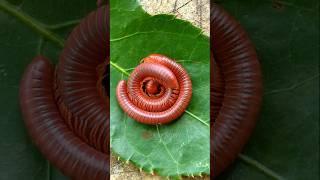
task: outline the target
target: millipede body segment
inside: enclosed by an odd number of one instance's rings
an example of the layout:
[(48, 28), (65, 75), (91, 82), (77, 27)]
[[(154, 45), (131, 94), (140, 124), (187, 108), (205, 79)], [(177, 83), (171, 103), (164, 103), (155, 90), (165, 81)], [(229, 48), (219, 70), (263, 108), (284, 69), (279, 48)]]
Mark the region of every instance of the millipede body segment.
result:
[(262, 98), (262, 79), (260, 66), (255, 49), (245, 32), (238, 22), (219, 6), (214, 4), (212, 8), (211, 19), (211, 110), (211, 117), (213, 121), (211, 128), (212, 137), (210, 142), (212, 150), (210, 155), (212, 166), (211, 174), (214, 177), (218, 175), (227, 167), (231, 164), (241, 151), (247, 141), (255, 126), (260, 109)]
[(20, 89), (20, 102), (23, 116), (30, 135), (44, 156), (66, 175), (73, 179), (82, 180), (104, 180), (109, 179), (109, 90), (107, 83), (109, 72), (109, 7), (104, 5), (88, 15), (71, 33), (60, 56), (60, 60), (58, 66), (54, 69), (47, 58), (40, 56), (36, 57), (28, 67), (25, 72), (22, 79)]
[(191, 99), (192, 95), (192, 85), (191, 80), (185, 69), (179, 64), (167, 57), (159, 54), (153, 54), (143, 59), (140, 65), (136, 67), (129, 77), (128, 82), (122, 80), (118, 83), (116, 91), (117, 100), (122, 109), (132, 118), (139, 122), (146, 124), (166, 124), (176, 119), (183, 114)]

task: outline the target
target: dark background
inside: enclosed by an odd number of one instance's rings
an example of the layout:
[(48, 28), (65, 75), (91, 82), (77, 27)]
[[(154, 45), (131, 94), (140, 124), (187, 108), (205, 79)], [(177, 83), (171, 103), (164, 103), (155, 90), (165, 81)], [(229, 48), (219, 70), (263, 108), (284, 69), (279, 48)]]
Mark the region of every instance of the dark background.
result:
[[(54, 168), (49, 164), (32, 143), (26, 131), (20, 112), (18, 95), (20, 78), (27, 64), (30, 63), (33, 57), (40, 53), (51, 58), (53, 62), (57, 62), (59, 54), (62, 48), (58, 43), (51, 41), (49, 36), (44, 36), (34, 28), (31, 28), (30, 23), (35, 23), (38, 28), (44, 28), (49, 31), (54, 33), (58, 37), (64, 40), (77, 21), (72, 21), (81, 19), (89, 12), (96, 8), (95, 0), (12, 0), (8, 1), (0, 0), (0, 96), (0, 180), (27, 180), (66, 179)], [(7, 12), (8, 8), (18, 10), (18, 15), (28, 15), (31, 20), (29, 23), (23, 22), (13, 14)], [(70, 22), (70, 25), (60, 27), (51, 27), (51, 25)]]
[[(255, 130), (241, 157), (229, 168), (225, 174), (217, 179), (222, 180), (228, 179), (243, 180), (261, 180), (279, 178), (298, 180), (310, 180), (319, 179), (319, 0), (288, 0), (284, 1), (274, 0), (223, 0), (216, 2), (221, 5), (237, 19), (238, 19), (247, 31), (256, 47), (262, 65), (264, 84), (264, 92), (262, 112)], [(248, 158), (255, 161), (249, 162), (244, 158)], [(268, 170), (271, 172), (264, 172), (260, 170)], [(259, 167), (261, 164), (264, 168)]]

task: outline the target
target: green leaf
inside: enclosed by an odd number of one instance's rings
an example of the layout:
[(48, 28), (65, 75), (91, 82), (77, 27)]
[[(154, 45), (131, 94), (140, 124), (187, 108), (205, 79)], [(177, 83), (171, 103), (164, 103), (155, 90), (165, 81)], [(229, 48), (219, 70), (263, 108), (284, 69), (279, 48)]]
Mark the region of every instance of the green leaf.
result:
[[(110, 130), (112, 151), (123, 160), (134, 163), (137, 167), (142, 169), (147, 172), (154, 173), (163, 176), (173, 176), (177, 177), (181, 175), (192, 176), (192, 175), (209, 174), (210, 160), (210, 147), (209, 139), (210, 135), (209, 100), (210, 91), (209, 84), (210, 80), (209, 73), (210, 54), (209, 49), (209, 39), (203, 35), (200, 30), (194, 27), (188, 22), (176, 19), (172, 16), (166, 15), (151, 16), (145, 13), (137, 2), (133, 0), (129, 1), (123, 0), (111, 0), (111, 82), (110, 86), (111, 92), (110, 98), (111, 108), (111, 125)], [(139, 123), (128, 117), (119, 106), (115, 94), (115, 90), (118, 82), (122, 79), (126, 79), (131, 70), (138, 65), (141, 59), (153, 53), (159, 53), (175, 59), (185, 67), (191, 77), (193, 85), (193, 96), (191, 102), (183, 116), (174, 122), (168, 125), (150, 126)]]
[(84, 0), (80, 1), (76, 0), (45, 0), (30, 0), (26, 1), (20, 0), (11, 0), (8, 2), (4, 0), (0, 0), (0, 52), (1, 56), (0, 65), (0, 164), (0, 179), (18, 180), (23, 179), (27, 180), (66, 179), (60, 172), (50, 165), (33, 144), (27, 133), (20, 111), (18, 94), (19, 90), (19, 82), (23, 72), (28, 63), (30, 63), (33, 57), (41, 53), (49, 57), (55, 62), (57, 62), (59, 54), (62, 48), (63, 42), (72, 28), (78, 21), (95, 8), (95, 1), (91, 0)]
[(234, 16), (238, 19), (245, 28), (256, 46), (262, 65), (264, 80), (264, 100), (261, 115), (254, 133), (240, 158), (219, 180), (232, 179), (242, 180), (286, 179), (319, 179), (319, 0), (302, 1), (304, 0), (280, 1), (263, 0), (259, 1), (243, 0), (221, 1), (221, 4)]

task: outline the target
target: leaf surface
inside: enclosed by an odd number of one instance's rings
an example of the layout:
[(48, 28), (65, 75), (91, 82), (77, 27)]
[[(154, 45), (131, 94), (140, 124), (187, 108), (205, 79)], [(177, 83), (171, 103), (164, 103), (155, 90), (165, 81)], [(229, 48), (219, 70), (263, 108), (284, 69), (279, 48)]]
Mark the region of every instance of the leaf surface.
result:
[(239, 160), (223, 175), (218, 180), (233, 179), (241, 180), (270, 179), (319, 179), (319, 1), (315, 0), (305, 1), (301, 0), (283, 1), (275, 1), (263, 0), (259, 1), (239, 0), (218, 2), (235, 17), (244, 26), (256, 47), (262, 66), (264, 81), (264, 98), (262, 110), (256, 129)]
[[(210, 80), (209, 73), (209, 62), (210, 57), (209, 46), (209, 39), (203, 35), (201, 31), (193, 26), (188, 22), (176, 19), (172, 16), (166, 15), (151, 16), (145, 13), (136, 1), (115, 0), (111, 0), (111, 69), (111, 80), (110, 85), (111, 93), (110, 97), (111, 109), (111, 124), (110, 131), (112, 151), (123, 160), (134, 163), (137, 167), (151, 173), (155, 173), (162, 176), (177, 176), (184, 175), (189, 176), (209, 173), (210, 160), (209, 153), (210, 149), (209, 140), (210, 135), (209, 124), (209, 96), (210, 92), (209, 85)], [(115, 90), (117, 85), (120, 80), (125, 79), (132, 69), (138, 65), (141, 59), (153, 53), (163, 54), (176, 60), (183, 65), (191, 77), (193, 88), (193, 94), (191, 102), (184, 114), (174, 122), (168, 125), (149, 126), (141, 124), (128, 117), (119, 106), (115, 94)]]

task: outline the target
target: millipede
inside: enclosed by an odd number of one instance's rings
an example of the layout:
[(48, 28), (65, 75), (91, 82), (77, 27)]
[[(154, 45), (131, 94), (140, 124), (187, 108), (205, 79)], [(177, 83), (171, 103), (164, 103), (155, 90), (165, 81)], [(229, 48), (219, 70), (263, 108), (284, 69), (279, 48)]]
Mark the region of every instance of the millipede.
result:
[(211, 176), (216, 177), (223, 171), (234, 161), (243, 148), (250, 136), (256, 123), (262, 101), (262, 75), (258, 58), (254, 47), (247, 34), (238, 22), (221, 7), (213, 3), (212, 9), (210, 27), (211, 25), (211, 49), (210, 47), (211, 56), (211, 117), (213, 121), (211, 128), (212, 137), (210, 141), (212, 150), (210, 155), (211, 159)]
[(192, 97), (192, 83), (188, 74), (184, 68), (173, 60), (161, 54), (152, 54), (143, 59), (141, 64), (137, 66), (131, 74), (127, 82), (123, 80), (119, 81), (116, 90), (116, 96), (120, 106), (128, 116), (141, 123), (152, 125), (169, 123), (181, 116), (187, 107)]
[(99, 6), (97, 10), (91, 13), (81, 21), (79, 25), (73, 29), (66, 42), (63, 50), (60, 56), (58, 65), (55, 68), (46, 57), (40, 55), (34, 58), (26, 69), (21, 81), (20, 88), (20, 102), (22, 113), (26, 126), (31, 137), (43, 155), (64, 174), (72, 179), (83, 180), (104, 180), (109, 179), (109, 89), (108, 83), (109, 73), (109, 4), (98, 1)]

